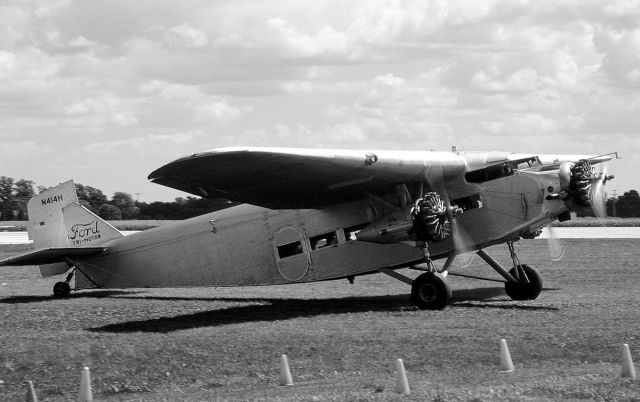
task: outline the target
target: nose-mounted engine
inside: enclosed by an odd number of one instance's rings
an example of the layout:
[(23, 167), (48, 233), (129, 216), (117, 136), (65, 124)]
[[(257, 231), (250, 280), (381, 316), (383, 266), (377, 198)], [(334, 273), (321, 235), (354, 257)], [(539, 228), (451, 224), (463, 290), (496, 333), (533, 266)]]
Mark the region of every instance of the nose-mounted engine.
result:
[(559, 193), (547, 196), (547, 200), (560, 199), (564, 200), (569, 210), (577, 212), (581, 211), (585, 209), (590, 209), (596, 217), (602, 217), (606, 216), (606, 203), (604, 191), (604, 186), (608, 180), (614, 179), (614, 175), (608, 175), (605, 168), (602, 172), (596, 173), (592, 164), (588, 159), (583, 159), (576, 162), (563, 162), (560, 166), (558, 173), (560, 181), (561, 189)]

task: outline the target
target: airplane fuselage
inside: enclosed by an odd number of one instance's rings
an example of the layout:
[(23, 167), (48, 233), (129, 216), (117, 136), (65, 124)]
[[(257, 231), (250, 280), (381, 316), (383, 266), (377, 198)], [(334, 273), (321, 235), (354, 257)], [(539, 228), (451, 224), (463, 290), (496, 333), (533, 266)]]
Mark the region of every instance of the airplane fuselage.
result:
[[(75, 288), (99, 287), (103, 288), (266, 285), (307, 282), (350, 277), (384, 268), (395, 268), (419, 264), (424, 258), (422, 251), (406, 232), (386, 241), (382, 234), (378, 240), (364, 241), (355, 239), (358, 231), (378, 231), (409, 218), (410, 206), (378, 217), (372, 216), (371, 200), (360, 200), (323, 209), (273, 210), (245, 204), (119, 238), (107, 243), (108, 251), (79, 262)], [(550, 180), (531, 174), (519, 174), (472, 185), (462, 180), (449, 191), (451, 198), (464, 205), (465, 212), (455, 220), (463, 236), (458, 237), (469, 244), (456, 244), (450, 239), (429, 245), (433, 258), (447, 257), (454, 249), (458, 252), (469, 251), (520, 237), (518, 232), (545, 225), (550, 220), (549, 205), (560, 206), (561, 202), (545, 201), (544, 196)]]

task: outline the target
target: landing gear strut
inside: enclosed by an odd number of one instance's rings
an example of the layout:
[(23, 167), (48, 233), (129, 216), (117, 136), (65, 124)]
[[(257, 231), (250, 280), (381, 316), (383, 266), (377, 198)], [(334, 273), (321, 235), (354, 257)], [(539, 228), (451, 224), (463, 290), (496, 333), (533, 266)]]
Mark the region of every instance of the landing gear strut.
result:
[(514, 300), (533, 300), (537, 298), (541, 292), (543, 288), (542, 278), (536, 269), (530, 266), (521, 264), (514, 250), (513, 242), (507, 242), (514, 267), (508, 271), (482, 250), (477, 251), (478, 255), (497, 272), (506, 279), (505, 290), (508, 296)]
[[(411, 302), (420, 309), (441, 310), (448, 305), (452, 297), (452, 291), (446, 279), (453, 262), (457, 255), (455, 251), (451, 252), (441, 270), (437, 271), (429, 255), (427, 250), (424, 246), (426, 267), (413, 266), (410, 268), (425, 271), (414, 280), (391, 269), (385, 268), (378, 270), (411, 286)], [(512, 300), (535, 300), (542, 291), (543, 286), (541, 277), (537, 270), (530, 266), (521, 264), (514, 250), (513, 242), (507, 242), (514, 265), (509, 271), (481, 249), (476, 252), (484, 261), (498, 272), (506, 281), (468, 275), (449, 273), (453, 275), (497, 282), (505, 282), (505, 291)]]
[(75, 272), (75, 267), (67, 276), (64, 282), (56, 282), (53, 288), (53, 293), (54, 297), (59, 298), (64, 298), (69, 297), (71, 291), (70, 282), (73, 277)]

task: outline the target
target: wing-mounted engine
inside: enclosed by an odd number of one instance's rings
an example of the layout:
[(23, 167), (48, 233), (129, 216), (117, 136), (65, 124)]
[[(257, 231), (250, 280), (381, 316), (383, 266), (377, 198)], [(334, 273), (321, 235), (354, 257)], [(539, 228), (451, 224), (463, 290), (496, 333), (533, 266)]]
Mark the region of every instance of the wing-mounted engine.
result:
[(451, 223), (453, 218), (463, 211), (455, 206), (446, 206), (444, 202), (436, 192), (429, 192), (417, 200), (411, 213), (412, 219), (413, 230), (416, 240), (435, 242), (447, 239), (451, 234)]
[(393, 212), (377, 219), (357, 234), (358, 240), (379, 243), (393, 243), (401, 241), (412, 240), (424, 242), (436, 242), (444, 240), (450, 237), (452, 233), (452, 219), (463, 211), (456, 206), (447, 205), (436, 192), (427, 192), (411, 206)]

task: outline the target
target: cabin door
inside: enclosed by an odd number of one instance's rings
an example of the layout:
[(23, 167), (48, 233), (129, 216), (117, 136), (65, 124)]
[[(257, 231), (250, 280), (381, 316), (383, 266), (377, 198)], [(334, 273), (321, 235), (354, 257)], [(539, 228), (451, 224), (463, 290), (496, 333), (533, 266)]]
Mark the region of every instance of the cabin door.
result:
[(311, 262), (309, 251), (309, 247), (301, 230), (293, 226), (288, 226), (280, 229), (274, 234), (274, 249), (277, 268), (282, 277), (288, 281), (300, 281), (308, 273)]

